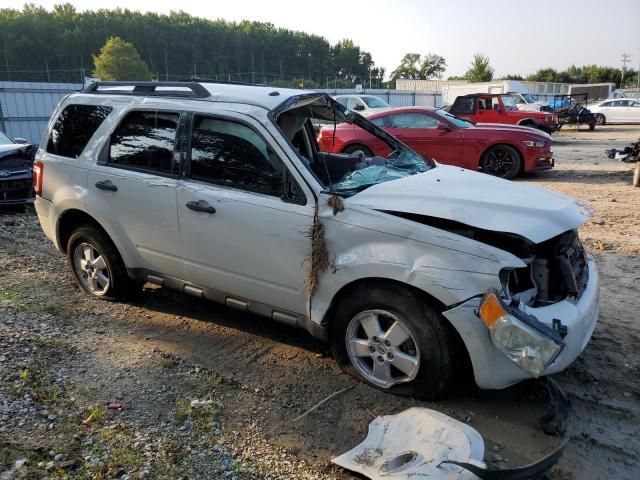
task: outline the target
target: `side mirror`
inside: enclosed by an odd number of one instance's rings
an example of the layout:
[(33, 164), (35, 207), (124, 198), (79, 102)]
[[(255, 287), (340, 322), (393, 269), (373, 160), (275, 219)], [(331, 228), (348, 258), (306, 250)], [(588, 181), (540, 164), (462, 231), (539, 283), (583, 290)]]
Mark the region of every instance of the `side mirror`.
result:
[(451, 126), (443, 122), (439, 122), (441, 123), (438, 123), (437, 130), (448, 132), (452, 130)]
[(365, 109), (364, 105), (360, 104), (356, 104), (353, 108), (353, 110), (360, 111), (366, 110)]
[(17, 137), (19, 138), (14, 138), (14, 140), (16, 143), (17, 144), (27, 144), (29, 143), (27, 139), (21, 138)]

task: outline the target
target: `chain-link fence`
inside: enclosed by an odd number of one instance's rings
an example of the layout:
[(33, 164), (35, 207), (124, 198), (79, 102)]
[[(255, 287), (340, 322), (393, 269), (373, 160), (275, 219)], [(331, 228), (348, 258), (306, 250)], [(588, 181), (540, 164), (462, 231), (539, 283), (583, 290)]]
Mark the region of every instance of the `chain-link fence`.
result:
[(8, 68), (4, 67), (0, 67), (0, 81), (21, 82), (35, 82), (58, 83), (79, 83), (83, 84), (87, 73), (84, 68), (54, 69), (37, 69), (25, 67), (14, 67)]

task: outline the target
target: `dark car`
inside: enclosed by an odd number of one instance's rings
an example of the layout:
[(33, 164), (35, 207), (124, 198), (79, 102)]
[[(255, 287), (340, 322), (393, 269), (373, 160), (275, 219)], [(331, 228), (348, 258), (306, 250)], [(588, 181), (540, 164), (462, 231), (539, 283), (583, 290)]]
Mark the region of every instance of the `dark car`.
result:
[(29, 144), (23, 139), (13, 139), (0, 130), (0, 206), (32, 204), (34, 200), (32, 171), (33, 167), (33, 158), (37, 148)]

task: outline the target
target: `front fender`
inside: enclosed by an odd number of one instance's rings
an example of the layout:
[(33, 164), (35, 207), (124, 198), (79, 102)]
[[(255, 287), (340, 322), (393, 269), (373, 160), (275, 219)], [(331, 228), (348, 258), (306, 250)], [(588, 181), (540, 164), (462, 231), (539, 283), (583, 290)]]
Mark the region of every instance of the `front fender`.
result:
[(356, 281), (369, 278), (387, 279), (411, 285), (425, 292), (447, 306), (454, 305), (484, 292), (489, 288), (500, 288), (499, 271), (506, 267), (516, 268), (526, 266), (519, 258), (507, 252), (452, 233), (356, 205), (349, 205), (347, 200), (345, 210), (334, 215), (332, 209), (326, 207), (327, 196), (320, 195), (319, 217), (324, 226), (326, 244), (330, 255), (331, 269), (321, 276), (318, 288), (311, 300), (310, 314), (312, 322), (322, 324), (333, 299), (342, 288)]

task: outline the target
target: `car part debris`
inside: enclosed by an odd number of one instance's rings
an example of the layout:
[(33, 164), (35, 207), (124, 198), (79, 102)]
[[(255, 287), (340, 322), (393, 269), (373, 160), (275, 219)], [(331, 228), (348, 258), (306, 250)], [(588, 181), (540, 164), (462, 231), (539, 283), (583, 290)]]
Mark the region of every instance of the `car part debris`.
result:
[(549, 397), (549, 401), (550, 411), (539, 419), (539, 424), (543, 432), (548, 435), (562, 435), (566, 432), (566, 427), (569, 411), (571, 407), (571, 403), (567, 395), (560, 387), (557, 382), (550, 377), (546, 377), (546, 385)]
[[(489, 469), (482, 461), (484, 454), (484, 442), (480, 434), (471, 427), (437, 411), (415, 407), (395, 415), (378, 417), (370, 423), (368, 435), (363, 442), (351, 450), (331, 460), (335, 464), (352, 471), (364, 475), (373, 480), (427, 478), (443, 480), (525, 480), (541, 474), (549, 469), (558, 461), (568, 442), (569, 437), (564, 438), (558, 447), (543, 458), (526, 466), (504, 469)], [(549, 385), (550, 395), (557, 400), (559, 393), (566, 397), (554, 381)], [(552, 388), (558, 389), (551, 393)]]
[(443, 464), (444, 459), (473, 464), (483, 468), (484, 443), (479, 433), (471, 427), (465, 424), (434, 410), (415, 407), (395, 415), (377, 417), (370, 423), (368, 435), (363, 442), (351, 450), (331, 460), (335, 464), (373, 479), (388, 479), (429, 478), (445, 480), (471, 480), (477, 477), (458, 465)]
[(540, 460), (525, 466), (507, 469), (489, 469), (481, 467), (475, 464), (448, 460), (442, 462), (445, 464), (451, 464), (459, 466), (472, 473), (477, 477), (483, 480), (525, 480), (534, 478), (548, 470), (557, 462), (561, 455), (569, 440), (567, 436), (556, 449)]
[(122, 403), (116, 402), (112, 402), (107, 404), (107, 409), (112, 410), (121, 410), (123, 407)]
[(621, 150), (616, 148), (607, 150), (605, 152), (610, 159), (614, 159), (620, 161), (629, 163), (636, 162), (640, 159), (640, 138), (639, 140), (630, 146), (626, 146)]

